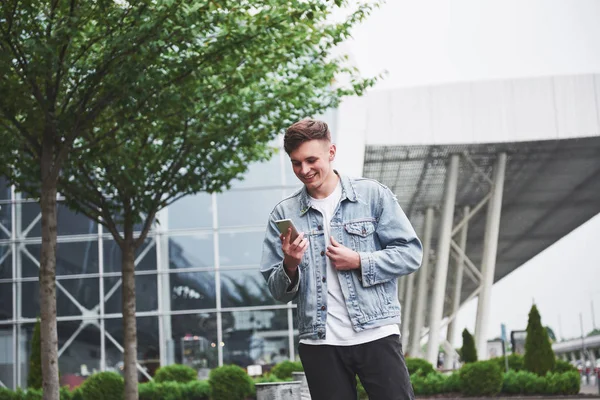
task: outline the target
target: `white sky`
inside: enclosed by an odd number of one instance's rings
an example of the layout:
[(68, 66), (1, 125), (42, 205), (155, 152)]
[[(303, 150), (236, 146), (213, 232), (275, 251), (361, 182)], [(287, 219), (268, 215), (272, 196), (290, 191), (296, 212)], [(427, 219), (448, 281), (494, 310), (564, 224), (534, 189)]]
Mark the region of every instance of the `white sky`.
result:
[[(353, 39), (347, 43), (347, 49), (364, 76), (371, 76), (387, 70), (388, 75), (374, 90), (462, 81), (499, 79), (600, 72), (600, 0), (389, 0), (354, 31)], [(551, 326), (559, 337), (574, 337), (580, 335), (579, 313), (583, 313), (583, 325), (586, 333), (592, 329), (591, 301), (594, 301), (596, 326), (600, 328), (600, 216), (596, 217), (524, 265), (495, 285), (492, 292), (491, 319), (487, 337), (492, 338), (500, 335), (500, 323), (506, 323), (508, 331), (525, 329), (529, 310), (534, 299), (540, 311), (543, 323)], [(474, 332), (476, 300), (462, 308), (457, 319), (460, 331), (465, 327)]]

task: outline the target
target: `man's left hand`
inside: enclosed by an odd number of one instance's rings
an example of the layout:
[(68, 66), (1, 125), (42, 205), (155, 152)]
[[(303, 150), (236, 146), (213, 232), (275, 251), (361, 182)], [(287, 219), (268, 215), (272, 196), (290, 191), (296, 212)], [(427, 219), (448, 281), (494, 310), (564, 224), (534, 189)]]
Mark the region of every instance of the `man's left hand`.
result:
[(360, 255), (356, 252), (349, 248), (344, 246), (335, 240), (333, 236), (330, 236), (331, 245), (327, 247), (327, 251), (326, 254), (329, 258), (333, 267), (337, 270), (342, 270), (340, 271), (357, 269), (361, 267)]

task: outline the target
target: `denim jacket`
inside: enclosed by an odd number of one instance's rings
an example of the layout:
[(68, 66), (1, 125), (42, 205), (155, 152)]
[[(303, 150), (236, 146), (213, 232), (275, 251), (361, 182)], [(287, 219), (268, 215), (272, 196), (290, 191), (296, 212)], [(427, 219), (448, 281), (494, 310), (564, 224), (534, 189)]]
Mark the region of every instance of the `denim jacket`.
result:
[[(357, 332), (367, 329), (400, 322), (400, 307), (397, 291), (397, 277), (412, 273), (419, 268), (422, 258), (422, 246), (411, 224), (399, 205), (394, 194), (387, 187), (371, 179), (341, 177), (342, 197), (331, 221), (331, 234), (341, 244), (359, 253), (362, 268), (349, 271), (338, 271), (338, 276), (353, 328)], [(326, 242), (324, 236), (322, 214), (311, 207), (310, 199), (304, 187), (276, 205), (270, 215), (262, 252), (261, 271), (274, 298), (282, 302), (297, 301), (299, 339), (322, 339), (326, 337), (327, 299), (326, 280), (334, 278), (327, 276), (326, 255)], [(305, 252), (299, 266), (297, 283), (293, 286), (283, 267), (283, 254), (278, 230), (274, 221), (285, 218), (291, 219), (299, 232), (304, 232), (309, 241), (309, 246)]]

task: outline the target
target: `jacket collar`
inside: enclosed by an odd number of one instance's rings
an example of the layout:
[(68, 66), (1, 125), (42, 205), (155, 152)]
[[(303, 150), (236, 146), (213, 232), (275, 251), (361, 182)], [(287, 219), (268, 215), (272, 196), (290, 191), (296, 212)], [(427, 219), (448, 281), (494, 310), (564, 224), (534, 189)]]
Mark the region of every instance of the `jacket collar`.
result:
[[(341, 175), (338, 171), (334, 169), (334, 172), (340, 179), (342, 190), (342, 196), (340, 201), (347, 199), (352, 202), (357, 202), (357, 197), (355, 189), (350, 179), (346, 175)], [(307, 191), (306, 186), (303, 186), (300, 193), (300, 203), (301, 207), (300, 214), (302, 217), (311, 207), (310, 198)]]

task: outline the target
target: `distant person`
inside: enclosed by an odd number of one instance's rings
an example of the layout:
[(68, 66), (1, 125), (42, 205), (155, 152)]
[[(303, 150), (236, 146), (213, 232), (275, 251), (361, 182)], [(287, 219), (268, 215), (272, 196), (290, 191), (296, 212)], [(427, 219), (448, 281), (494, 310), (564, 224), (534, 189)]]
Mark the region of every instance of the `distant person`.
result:
[[(391, 190), (373, 179), (350, 178), (332, 169), (336, 151), (326, 122), (306, 119), (298, 122), (286, 129), (284, 147), (291, 160), (293, 171), (304, 187), (275, 206), (270, 215), (263, 247), (261, 270), (275, 299), (286, 302), (296, 299), (298, 308), (299, 352), (313, 400), (348, 400), (357, 398), (356, 379), (358, 375), (371, 400), (413, 399), (414, 395), (399, 339), (400, 307), (397, 292), (397, 277), (412, 273), (420, 267), (423, 247)], [(280, 235), (276, 221), (290, 218), (300, 234), (293, 241), (291, 228)]]

